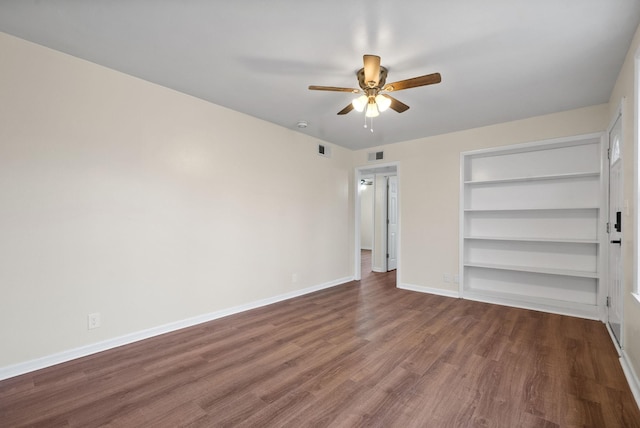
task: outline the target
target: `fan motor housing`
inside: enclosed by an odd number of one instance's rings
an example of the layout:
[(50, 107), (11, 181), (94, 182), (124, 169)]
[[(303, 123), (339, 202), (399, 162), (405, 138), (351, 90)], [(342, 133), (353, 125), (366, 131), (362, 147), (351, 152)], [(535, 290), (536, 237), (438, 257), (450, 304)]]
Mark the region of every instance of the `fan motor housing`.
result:
[[(357, 73), (358, 82), (361, 89), (365, 91), (370, 88), (365, 81), (365, 77), (364, 68), (361, 68)], [(388, 71), (384, 66), (380, 66), (380, 73), (378, 85), (376, 88), (378, 89), (383, 88), (385, 84)]]

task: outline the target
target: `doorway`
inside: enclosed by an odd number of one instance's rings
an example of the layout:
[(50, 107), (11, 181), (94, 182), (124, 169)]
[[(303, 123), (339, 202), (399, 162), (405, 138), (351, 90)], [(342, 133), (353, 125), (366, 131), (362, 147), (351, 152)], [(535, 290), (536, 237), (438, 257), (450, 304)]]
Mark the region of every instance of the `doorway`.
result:
[[(397, 163), (387, 164), (357, 168), (355, 175), (356, 182), (355, 203), (355, 257), (354, 278), (359, 281), (362, 276), (362, 259), (361, 250), (368, 250), (367, 246), (371, 247), (371, 261), (370, 270), (376, 272), (399, 271), (399, 234), (399, 180), (399, 168)], [(371, 224), (372, 229), (366, 230), (367, 224)]]

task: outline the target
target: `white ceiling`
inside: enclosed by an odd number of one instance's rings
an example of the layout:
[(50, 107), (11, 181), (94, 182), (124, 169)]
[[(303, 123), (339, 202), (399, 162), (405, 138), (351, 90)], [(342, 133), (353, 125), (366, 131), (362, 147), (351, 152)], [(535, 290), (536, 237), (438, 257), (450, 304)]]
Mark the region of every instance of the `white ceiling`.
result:
[[(304, 119), (310, 125), (301, 132), (354, 150), (607, 102), (640, 18), (640, 0), (407, 0), (403, 1), (357, 0), (236, 0), (119, 0), (1, 0), (0, 5), (0, 30), (5, 32), (277, 124), (297, 131), (296, 122)], [(388, 83), (439, 71), (443, 77), (440, 84), (396, 92), (393, 96), (412, 107), (402, 115), (390, 110), (374, 120), (374, 132), (363, 129), (364, 115), (354, 111), (343, 117), (335, 114), (354, 98), (350, 93), (308, 91), (309, 84), (358, 88), (355, 73), (362, 65), (362, 54), (380, 54), (383, 66), (389, 69)]]

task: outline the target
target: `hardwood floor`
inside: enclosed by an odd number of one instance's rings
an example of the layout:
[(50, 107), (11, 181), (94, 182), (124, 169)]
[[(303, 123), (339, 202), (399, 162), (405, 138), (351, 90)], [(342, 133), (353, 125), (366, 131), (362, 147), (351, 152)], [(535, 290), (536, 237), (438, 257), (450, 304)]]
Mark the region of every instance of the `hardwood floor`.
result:
[(624, 377), (605, 326), (599, 322), (406, 291), (395, 288), (395, 273), (372, 273), (363, 268), (363, 281), (350, 283), (105, 352), (0, 382), (0, 427), (34, 426), (112, 427), (300, 427), (304, 426), (449, 427), (640, 427), (640, 414)]

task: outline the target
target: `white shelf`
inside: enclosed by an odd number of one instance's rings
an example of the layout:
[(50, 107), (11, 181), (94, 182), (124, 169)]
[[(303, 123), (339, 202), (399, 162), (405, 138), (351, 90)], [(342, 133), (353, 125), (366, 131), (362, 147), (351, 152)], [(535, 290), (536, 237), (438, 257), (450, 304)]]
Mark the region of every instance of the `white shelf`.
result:
[(496, 264), (466, 262), (464, 262), (464, 267), (470, 267), (490, 269), (514, 271), (535, 273), (555, 275), (589, 278), (599, 278), (599, 274), (596, 272), (582, 271), (566, 269), (547, 268), (541, 267), (523, 266), (519, 266)]
[(504, 241), (529, 242), (538, 242), (561, 243), (589, 244), (599, 244), (599, 241), (595, 239), (580, 239), (558, 238), (545, 238), (523, 237), (510, 237), (488, 236), (467, 236), (463, 239), (470, 240), (481, 240)]
[(478, 290), (471, 288), (466, 291), (465, 298), (473, 300), (535, 310), (543, 310), (548, 312), (593, 319), (598, 319), (598, 309), (597, 305), (561, 300), (528, 296), (527, 300), (523, 301), (522, 296), (517, 294), (484, 290)]
[(465, 208), (463, 212), (516, 212), (539, 211), (557, 211), (580, 210), (599, 210), (599, 207), (593, 206), (584, 206), (582, 207), (557, 207), (535, 208), (509, 208), (487, 209), (473, 209)]
[(494, 184), (518, 182), (524, 182), (545, 180), (549, 180), (570, 179), (575, 178), (598, 177), (600, 172), (582, 172), (580, 173), (573, 173), (557, 174), (523, 177), (518, 177), (499, 179), (465, 181), (464, 184), (470, 185), (479, 184)]

